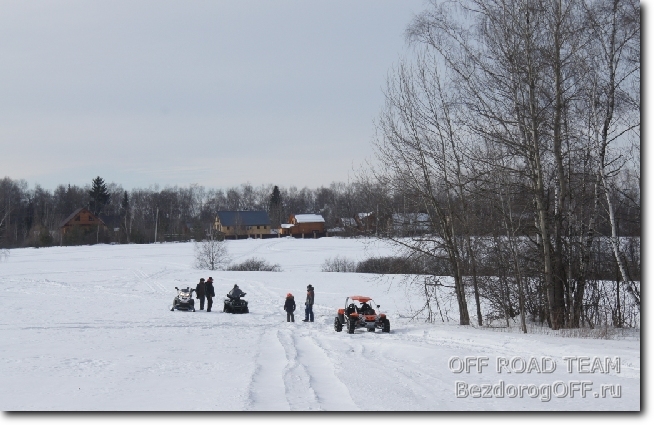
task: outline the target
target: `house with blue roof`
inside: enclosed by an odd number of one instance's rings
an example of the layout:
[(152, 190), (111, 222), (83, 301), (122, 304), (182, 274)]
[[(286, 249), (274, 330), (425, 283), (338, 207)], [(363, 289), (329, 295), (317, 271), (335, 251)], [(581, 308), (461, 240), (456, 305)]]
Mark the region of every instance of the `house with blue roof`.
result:
[(227, 237), (244, 238), (248, 237), (259, 238), (263, 238), (263, 235), (267, 235), (271, 234), (271, 224), (269, 216), (266, 211), (220, 211), (216, 213), (214, 225), (214, 229), (222, 233)]

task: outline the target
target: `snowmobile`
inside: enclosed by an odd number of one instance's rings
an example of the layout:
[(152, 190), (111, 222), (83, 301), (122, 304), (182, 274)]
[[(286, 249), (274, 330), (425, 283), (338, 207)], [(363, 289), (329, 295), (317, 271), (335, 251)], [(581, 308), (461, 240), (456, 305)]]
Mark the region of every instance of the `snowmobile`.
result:
[(192, 296), (192, 292), (196, 290), (188, 287), (180, 289), (177, 287), (174, 288), (178, 291), (178, 295), (174, 298), (173, 305), (170, 311), (179, 310), (183, 310), (195, 312), (194, 303)]
[(223, 312), (228, 313), (241, 314), (245, 313), (249, 313), (248, 303), (246, 300), (242, 300), (241, 297), (246, 295), (246, 293), (242, 293), (242, 295), (238, 296), (234, 296), (228, 293), (226, 296), (227, 297), (224, 301), (224, 305)]
[[(356, 328), (366, 328), (368, 332), (374, 332), (377, 327), (383, 332), (390, 333), (390, 322), (385, 314), (378, 314), (372, 307), (374, 301), (369, 297), (359, 296), (355, 296), (347, 297), (345, 301), (345, 307), (337, 310), (337, 315), (334, 320), (334, 328), (336, 332), (341, 332), (345, 325), (348, 333), (353, 334)], [(361, 305), (356, 305), (353, 301), (358, 301)], [(379, 309), (379, 305), (375, 305)]]

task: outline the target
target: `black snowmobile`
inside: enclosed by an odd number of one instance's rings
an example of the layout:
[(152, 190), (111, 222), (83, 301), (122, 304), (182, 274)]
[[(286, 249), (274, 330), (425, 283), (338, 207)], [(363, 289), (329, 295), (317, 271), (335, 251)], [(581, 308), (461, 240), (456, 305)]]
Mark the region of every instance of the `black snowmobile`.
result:
[(228, 313), (240, 314), (249, 313), (248, 303), (246, 300), (240, 299), (247, 294), (242, 292), (241, 295), (237, 296), (231, 295), (230, 293), (226, 294), (227, 297), (224, 301), (224, 305), (223, 312)]
[(177, 287), (174, 288), (178, 291), (178, 295), (174, 298), (173, 305), (170, 311), (179, 310), (183, 310), (195, 312), (194, 303), (192, 296), (192, 292), (196, 290), (189, 287), (180, 289)]

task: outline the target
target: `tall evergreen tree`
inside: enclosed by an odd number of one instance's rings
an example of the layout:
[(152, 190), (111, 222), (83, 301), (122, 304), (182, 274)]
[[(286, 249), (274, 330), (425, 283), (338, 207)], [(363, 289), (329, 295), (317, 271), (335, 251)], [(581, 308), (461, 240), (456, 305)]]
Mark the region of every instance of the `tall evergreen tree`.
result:
[(92, 188), (89, 193), (90, 197), (90, 210), (96, 215), (100, 214), (104, 206), (108, 204), (110, 196), (107, 189), (106, 185), (103, 179), (99, 176), (92, 181)]
[(269, 211), (271, 222), (271, 227), (275, 228), (279, 228), (281, 224), (282, 218), (282, 200), (280, 191), (278, 186), (274, 186), (273, 192), (270, 197), (269, 206)]
[(124, 223), (124, 230), (127, 238), (127, 242), (130, 243), (130, 229), (128, 226), (128, 219), (130, 212), (130, 207), (128, 195), (127, 191), (124, 191), (124, 195), (121, 204), (121, 209), (122, 219)]
[(124, 194), (123, 199), (121, 203), (121, 207), (123, 216), (127, 216), (129, 212), (129, 200), (127, 191), (124, 191)]

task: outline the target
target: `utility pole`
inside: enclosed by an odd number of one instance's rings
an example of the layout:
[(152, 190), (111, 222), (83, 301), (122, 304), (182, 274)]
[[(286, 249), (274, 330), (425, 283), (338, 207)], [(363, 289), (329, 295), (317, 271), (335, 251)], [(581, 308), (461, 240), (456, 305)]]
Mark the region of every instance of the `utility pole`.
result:
[(378, 233), (379, 217), (379, 212), (378, 203), (376, 206), (376, 221), (375, 236), (378, 237)]
[(158, 213), (159, 209), (157, 208), (156, 212), (155, 225), (155, 229), (154, 240), (155, 244), (157, 242), (157, 238), (158, 222)]

